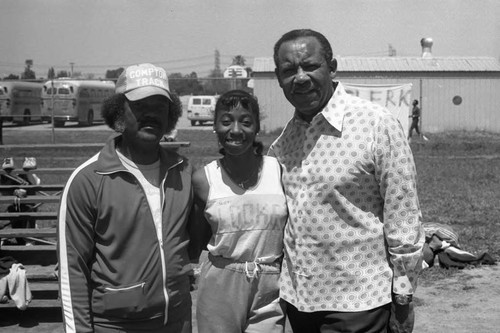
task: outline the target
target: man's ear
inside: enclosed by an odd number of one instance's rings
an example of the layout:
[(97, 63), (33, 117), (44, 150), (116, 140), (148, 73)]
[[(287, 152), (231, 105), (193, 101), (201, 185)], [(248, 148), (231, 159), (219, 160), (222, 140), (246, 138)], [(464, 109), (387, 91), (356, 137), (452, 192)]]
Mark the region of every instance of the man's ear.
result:
[(280, 88), (281, 86), (282, 88), (282, 81), (279, 74), (279, 69), (277, 68), (275, 68), (275, 74), (278, 80)]
[(334, 58), (333, 57), (330, 63), (330, 74), (331, 78), (334, 78), (336, 74), (337, 66), (337, 60)]

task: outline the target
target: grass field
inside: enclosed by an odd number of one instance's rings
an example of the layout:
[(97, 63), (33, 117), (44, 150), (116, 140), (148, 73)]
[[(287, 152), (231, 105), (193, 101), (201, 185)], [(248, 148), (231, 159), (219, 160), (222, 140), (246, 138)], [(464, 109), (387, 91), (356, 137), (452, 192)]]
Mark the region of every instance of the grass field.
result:
[[(429, 141), (414, 140), (411, 144), (417, 168), (418, 178), (418, 190), (424, 222), (437, 222), (449, 224), (459, 232), (461, 245), (464, 250), (475, 253), (486, 251), (498, 260), (500, 253), (500, 134), (477, 132), (452, 132), (454, 133), (428, 134)], [(99, 150), (97, 148), (76, 150), (72, 149), (27, 149), (21, 150), (15, 149), (7, 150), (0, 145), (1, 157), (14, 156), (17, 163), (22, 163), (22, 156), (37, 156), (39, 167), (66, 167), (77, 166)], [(195, 166), (199, 167), (219, 156), (213, 131), (199, 130), (181, 130), (178, 135), (178, 141), (190, 141), (190, 147), (181, 148), (179, 152), (189, 158)], [(66, 131), (56, 133), (56, 143), (102, 143), (109, 137), (110, 132), (102, 131)], [(4, 131), (4, 144), (30, 144), (51, 142), (51, 133), (47, 131), (20, 131)], [(454, 274), (453, 270), (447, 271), (432, 267), (423, 274), (422, 279), (430, 281), (440, 276)], [(277, 134), (264, 134), (259, 137), (267, 148)], [(52, 178), (42, 178), (43, 183), (59, 183), (67, 180), (62, 176), (52, 176)]]

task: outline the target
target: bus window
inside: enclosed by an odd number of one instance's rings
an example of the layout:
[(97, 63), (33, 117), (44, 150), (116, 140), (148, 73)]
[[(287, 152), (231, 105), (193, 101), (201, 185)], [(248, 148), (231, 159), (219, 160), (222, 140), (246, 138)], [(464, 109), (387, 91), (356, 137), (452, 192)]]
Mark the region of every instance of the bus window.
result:
[(34, 91), (32, 90), (17, 90), (17, 88), (14, 92), (14, 96), (19, 97), (36, 97), (36, 95)]
[(80, 93), (79, 97), (82, 98), (88, 98), (90, 96), (89, 93), (88, 89), (83, 89)]
[(69, 95), (70, 93), (69, 89), (67, 88), (59, 88), (58, 90), (58, 94), (63, 95)]

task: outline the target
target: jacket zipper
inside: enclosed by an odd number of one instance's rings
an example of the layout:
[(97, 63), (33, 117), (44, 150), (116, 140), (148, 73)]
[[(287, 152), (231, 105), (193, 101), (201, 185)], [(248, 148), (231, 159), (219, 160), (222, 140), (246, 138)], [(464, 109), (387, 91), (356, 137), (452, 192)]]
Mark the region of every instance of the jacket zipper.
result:
[[(162, 277), (163, 285), (162, 287), (165, 300), (165, 316), (164, 324), (167, 324), (168, 320), (168, 311), (169, 299), (168, 292), (166, 286), (166, 266), (164, 253), (163, 248), (163, 227), (161, 231), (160, 239), (157, 237), (160, 250), (160, 255), (162, 271)], [(169, 170), (183, 163), (185, 160), (181, 159), (167, 169), (166, 173), (160, 185), (161, 205), (161, 213), (163, 218), (164, 199), (165, 201), (164, 192), (164, 187), (165, 181), (168, 175)], [(111, 171), (113, 172), (100, 172), (100, 174), (112, 174), (118, 172), (125, 172), (130, 174), (137, 180), (137, 179), (130, 171), (126, 169)], [(143, 191), (143, 194), (146, 195), (144, 189), (140, 183), (139, 184)], [(156, 231), (156, 226), (154, 225), (154, 230)], [(154, 221), (153, 219), (153, 225)]]
[[(166, 325), (168, 321), (168, 313), (169, 299), (168, 292), (166, 286), (166, 265), (164, 253), (163, 248), (163, 225), (162, 227), (162, 233), (160, 236), (160, 253), (162, 269), (163, 285), (163, 291), (165, 299), (165, 314), (164, 319), (165, 317), (164, 324)], [(168, 168), (164, 177), (160, 185), (161, 204), (161, 208), (162, 216), (163, 217), (164, 202), (165, 200), (164, 191), (164, 187), (166, 179), (168, 175), (169, 170), (175, 167), (183, 162), (182, 159), (175, 164)]]

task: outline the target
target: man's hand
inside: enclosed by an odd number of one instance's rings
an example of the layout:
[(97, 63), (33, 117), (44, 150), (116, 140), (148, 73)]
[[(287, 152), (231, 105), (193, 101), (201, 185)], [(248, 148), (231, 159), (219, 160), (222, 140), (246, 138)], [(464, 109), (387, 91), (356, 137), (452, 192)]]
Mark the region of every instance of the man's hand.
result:
[(409, 302), (409, 304), (405, 305), (400, 305), (393, 301), (391, 308), (391, 315), (389, 325), (390, 333), (410, 333), (413, 331), (415, 315), (414, 312), (414, 306), (413, 302)]

